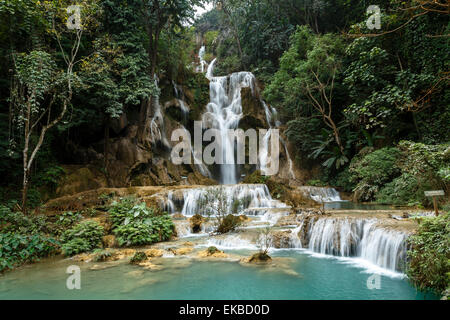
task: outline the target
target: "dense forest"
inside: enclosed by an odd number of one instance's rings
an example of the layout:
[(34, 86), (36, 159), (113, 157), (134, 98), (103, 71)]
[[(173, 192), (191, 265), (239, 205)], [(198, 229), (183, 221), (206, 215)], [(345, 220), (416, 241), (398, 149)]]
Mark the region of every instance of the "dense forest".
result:
[[(215, 63), (214, 75), (219, 77), (247, 70), (255, 75), (261, 100), (277, 111), (277, 121), (295, 166), (296, 178), (266, 178), (255, 171), (246, 181), (268, 184), (272, 194), (284, 200), (284, 186), (334, 187), (354, 201), (404, 206), (416, 209), (430, 209), (434, 203), (423, 192), (444, 189), (446, 196), (438, 199), (439, 210), (450, 212), (450, 97), (449, 2), (439, 0), (378, 0), (376, 9), (367, 11), (372, 2), (351, 0), (153, 0), (149, 1), (133, 0), (2, 0), (0, 4), (0, 175), (1, 230), (0, 248), (11, 241), (11, 230), (31, 243), (45, 243), (44, 247), (30, 253), (30, 257), (1, 260), (6, 254), (0, 254), (0, 270), (13, 267), (18, 261), (46, 255), (58, 246), (39, 217), (49, 200), (93, 189), (179, 185), (186, 176), (191, 185), (215, 185), (214, 176), (202, 175), (204, 168), (192, 166), (174, 167), (169, 156), (171, 130), (182, 124), (192, 132), (193, 121), (199, 120), (209, 100), (209, 81), (198, 68)], [(416, 235), (417, 247), (429, 246), (440, 252), (439, 261), (430, 262), (428, 252), (417, 251), (412, 259), (417, 263), (411, 270), (411, 277), (420, 288), (433, 288), (442, 293), (448, 286), (448, 215), (422, 225), (423, 233), (427, 227), (441, 233), (439, 239), (420, 239), (425, 234)], [(86, 250), (79, 249), (73, 239), (65, 248), (69, 255), (92, 249), (95, 245), (84, 243)], [(103, 233), (95, 226), (84, 222), (72, 234), (86, 228), (94, 238)], [(421, 258), (431, 264), (437, 279), (423, 276)], [(249, 115), (242, 122), (245, 128), (260, 123)], [(159, 222), (163, 231), (173, 227), (165, 215)], [(180, 100), (189, 103), (188, 115), (180, 113)], [(120, 204), (116, 205), (118, 225), (123, 222)], [(60, 228), (56, 238), (71, 237)], [(203, 15), (195, 14), (199, 8), (209, 8)], [(163, 106), (164, 112), (155, 109), (155, 103)], [(20, 229), (9, 229), (16, 222)], [(168, 232), (160, 241), (171, 238)], [(155, 134), (155, 127), (163, 128)]]

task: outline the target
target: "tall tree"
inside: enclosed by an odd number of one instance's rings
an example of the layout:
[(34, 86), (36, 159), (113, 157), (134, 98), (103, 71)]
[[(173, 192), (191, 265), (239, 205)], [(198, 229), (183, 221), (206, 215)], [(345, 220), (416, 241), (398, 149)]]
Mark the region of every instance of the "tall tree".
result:
[[(178, 28), (182, 28), (194, 18), (195, 12), (195, 6), (202, 6), (205, 0), (142, 0), (139, 4), (138, 12), (140, 13), (141, 21), (145, 27), (148, 40), (147, 50), (150, 63), (149, 70), (151, 77), (156, 77), (156, 73), (158, 68), (158, 58), (160, 37), (163, 30), (170, 32)], [(140, 120), (138, 134), (138, 138), (143, 142), (146, 128), (148, 128), (148, 119), (153, 102), (152, 98), (141, 101)]]

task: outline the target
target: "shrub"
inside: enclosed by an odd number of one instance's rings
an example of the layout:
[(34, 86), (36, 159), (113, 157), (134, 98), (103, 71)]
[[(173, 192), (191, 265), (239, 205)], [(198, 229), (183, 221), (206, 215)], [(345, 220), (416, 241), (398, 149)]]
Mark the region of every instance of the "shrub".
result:
[(158, 241), (158, 237), (156, 234), (153, 234), (153, 230), (150, 225), (138, 222), (130, 222), (130, 223), (118, 227), (114, 230), (119, 246), (135, 246), (151, 244)]
[(20, 234), (12, 232), (7, 232), (5, 233), (0, 233), (0, 272), (1, 272), (8, 268), (11, 269), (15, 266), (27, 262), (32, 262), (37, 260), (41, 257), (44, 257), (56, 252), (59, 243), (53, 238), (40, 234)]
[(67, 227), (71, 226), (82, 219), (82, 217), (81, 213), (68, 211), (61, 214), (57, 223), (65, 227)]
[(146, 260), (147, 259), (147, 255), (143, 252), (136, 252), (134, 256), (131, 258), (130, 263), (133, 264), (137, 264), (141, 262)]
[(26, 215), (19, 211), (13, 211), (9, 208), (5, 206), (0, 205), (0, 229), (4, 232), (10, 231), (23, 234), (50, 233), (54, 232), (53, 226), (45, 215)]
[(112, 257), (112, 252), (108, 250), (98, 249), (97, 249), (94, 251), (95, 255), (93, 259), (96, 262), (104, 262), (108, 260), (108, 259)]
[(134, 199), (126, 198), (119, 202), (112, 203), (112, 207), (109, 211), (113, 226), (113, 231), (117, 238), (119, 246), (135, 246), (151, 244), (157, 242), (169, 240), (173, 233), (175, 228), (171, 217), (166, 214), (161, 214), (159, 210), (155, 208), (148, 208), (145, 202), (139, 203)]
[(101, 246), (101, 242), (104, 231), (103, 227), (98, 224), (97, 222), (88, 220), (90, 221), (84, 221), (79, 223), (72, 228), (65, 231), (61, 237), (62, 249), (63, 253), (67, 256), (70, 256), (84, 252), (87, 252)]
[(400, 205), (404, 204), (413, 205), (418, 205), (426, 201), (424, 194), (424, 190), (430, 190), (431, 187), (428, 185), (419, 185), (416, 177), (411, 175), (407, 173), (405, 173), (400, 176), (396, 178), (391, 182), (386, 184), (379, 192), (376, 196), (377, 202), (391, 204)]
[(137, 202), (138, 201), (134, 198), (122, 198), (118, 201), (114, 201), (111, 205), (111, 206), (109, 210), (109, 215), (112, 222), (112, 226), (113, 228), (117, 227), (121, 225), (125, 222), (126, 218), (131, 216), (131, 211), (136, 204)]
[(438, 217), (431, 217), (419, 218), (420, 225), (417, 233), (409, 238), (411, 249), (408, 253), (409, 260), (407, 272), (409, 278), (415, 286), (421, 290), (429, 289), (434, 291), (439, 294), (450, 286), (450, 214), (448, 213)]
[(385, 184), (391, 181), (400, 174), (400, 170), (397, 164), (400, 154), (399, 148), (383, 148), (367, 154), (367, 149), (363, 149), (362, 153), (353, 159), (350, 165), (349, 171), (351, 175), (350, 180), (357, 185), (354, 190), (358, 199), (362, 201), (369, 201), (374, 200), (375, 196), (382, 187)]
[(218, 252), (220, 252), (220, 251), (217, 247), (211, 246), (212, 247), (208, 247), (207, 251), (209, 255), (213, 255)]

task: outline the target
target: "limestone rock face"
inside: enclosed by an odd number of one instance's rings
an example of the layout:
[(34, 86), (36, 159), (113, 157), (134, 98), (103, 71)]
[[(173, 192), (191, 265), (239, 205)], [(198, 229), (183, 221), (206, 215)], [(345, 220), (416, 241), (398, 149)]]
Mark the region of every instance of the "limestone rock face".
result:
[(290, 242), (291, 231), (276, 231), (271, 233), (272, 237), (273, 245), (274, 247), (279, 249), (282, 248), (289, 248)]
[(116, 237), (113, 235), (107, 235), (102, 238), (103, 247), (106, 248), (115, 248), (117, 245)]
[(99, 171), (92, 167), (72, 166), (63, 166), (66, 172), (66, 176), (62, 178), (56, 191), (56, 196), (61, 196), (75, 194), (83, 191), (101, 188), (106, 187), (107, 183), (105, 177), (101, 175)]
[(242, 106), (243, 118), (241, 119), (239, 127), (244, 130), (253, 129), (257, 130), (261, 128), (266, 129), (269, 127), (266, 118), (264, 108), (260, 101), (259, 97), (253, 95), (251, 89), (252, 88), (242, 88), (241, 90)]

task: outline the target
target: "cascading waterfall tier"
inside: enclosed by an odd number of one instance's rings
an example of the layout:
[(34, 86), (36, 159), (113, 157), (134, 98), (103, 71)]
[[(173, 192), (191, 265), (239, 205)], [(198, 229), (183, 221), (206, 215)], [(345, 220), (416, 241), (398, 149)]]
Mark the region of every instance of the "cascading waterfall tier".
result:
[(223, 162), (220, 166), (220, 182), (223, 184), (234, 184), (238, 183), (238, 176), (237, 167), (235, 159), (235, 142), (228, 134), (228, 130), (238, 128), (239, 122), (243, 116), (241, 96), (241, 89), (249, 86), (254, 94), (255, 78), (250, 72), (242, 72), (234, 73), (226, 77), (212, 77), (213, 70), (216, 60), (214, 60), (208, 68), (207, 76), (210, 81), (210, 102), (207, 106), (207, 110), (203, 116), (203, 127), (217, 129), (220, 133)]
[(318, 187), (308, 186), (304, 186), (302, 187), (298, 187), (299, 191), (301, 191), (305, 197), (307, 197), (319, 203), (334, 202), (338, 202), (342, 201), (342, 200), (339, 193), (336, 189), (332, 188)]
[[(232, 213), (242, 213), (246, 210), (257, 208), (263, 208), (267, 209), (276, 208), (288, 208), (288, 206), (281, 202), (276, 200), (273, 200), (266, 185), (249, 185), (244, 184), (240, 185), (236, 185), (216, 186), (193, 189), (187, 189), (183, 191), (183, 206), (181, 210), (182, 215), (189, 217), (198, 214), (203, 214), (208, 211), (208, 207), (212, 205), (203, 201), (208, 192), (223, 192), (226, 203), (227, 212)], [(264, 215), (266, 212), (262, 210), (261, 215)]]
[(280, 201), (272, 199), (267, 186), (262, 184), (250, 185), (252, 184), (240, 184), (236, 185), (210, 186), (172, 190), (162, 193), (153, 196), (159, 201), (161, 208), (170, 213), (174, 213), (178, 212), (187, 217), (191, 217), (197, 214), (206, 215), (213, 204), (204, 202), (204, 200), (210, 192), (212, 194), (223, 193), (224, 205), (227, 213), (244, 214), (251, 216), (263, 216), (270, 217), (276, 214), (289, 214), (290, 207)]
[(360, 258), (385, 269), (400, 272), (404, 271), (404, 266), (406, 259), (406, 240), (409, 234), (396, 230), (391, 230), (378, 226), (379, 221), (375, 219), (347, 218), (323, 218), (307, 217), (298, 228), (294, 230), (290, 247), (304, 248), (317, 253), (342, 257), (355, 257)]

